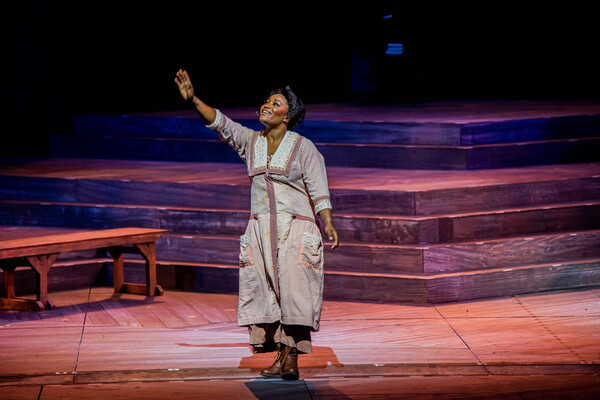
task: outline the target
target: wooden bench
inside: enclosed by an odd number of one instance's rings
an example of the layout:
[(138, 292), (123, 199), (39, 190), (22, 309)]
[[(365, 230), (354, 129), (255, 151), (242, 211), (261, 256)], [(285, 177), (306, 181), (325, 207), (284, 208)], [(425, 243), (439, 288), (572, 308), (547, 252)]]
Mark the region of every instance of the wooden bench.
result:
[[(118, 229), (100, 230), (0, 241), (0, 267), (4, 272), (4, 298), (0, 298), (0, 308), (15, 310), (35, 310), (54, 309), (54, 304), (48, 297), (48, 273), (61, 252), (106, 248), (113, 258), (114, 264), (114, 292), (138, 294), (149, 296), (160, 295), (164, 293), (162, 288), (156, 283), (156, 261), (155, 242), (167, 230), (139, 228), (120, 228)], [(15, 269), (21, 266), (31, 267), (36, 275), (36, 300), (15, 297), (14, 276)], [(124, 283), (124, 255), (128, 253), (140, 254), (146, 261), (146, 284)]]

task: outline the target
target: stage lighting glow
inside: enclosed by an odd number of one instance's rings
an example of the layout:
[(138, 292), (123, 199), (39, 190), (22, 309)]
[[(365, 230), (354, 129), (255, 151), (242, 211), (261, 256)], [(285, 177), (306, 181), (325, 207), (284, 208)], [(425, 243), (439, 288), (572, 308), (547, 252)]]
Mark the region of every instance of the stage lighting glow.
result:
[(403, 54), (403, 44), (401, 43), (388, 43), (387, 48), (385, 54), (390, 55), (399, 55)]

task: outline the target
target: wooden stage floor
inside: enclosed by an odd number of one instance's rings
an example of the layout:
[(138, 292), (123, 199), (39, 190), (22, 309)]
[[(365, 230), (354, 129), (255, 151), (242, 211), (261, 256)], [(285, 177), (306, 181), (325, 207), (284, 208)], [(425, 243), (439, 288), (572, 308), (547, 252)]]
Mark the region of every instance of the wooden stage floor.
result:
[(163, 297), (146, 297), (131, 295), (112, 296), (112, 287), (95, 287), (49, 294), (58, 307), (54, 310), (39, 312), (0, 311), (0, 399), (85, 399), (107, 397), (114, 399), (214, 398), (259, 399), (496, 399), (511, 400), (600, 398), (600, 289), (554, 292), (433, 305), (384, 304), (328, 301), (324, 304), (321, 329), (313, 334), (314, 354), (300, 356), (301, 380), (293, 382), (262, 378), (258, 371), (271, 363), (273, 354), (253, 354), (247, 344), (247, 330), (236, 325), (237, 295), (167, 291)]

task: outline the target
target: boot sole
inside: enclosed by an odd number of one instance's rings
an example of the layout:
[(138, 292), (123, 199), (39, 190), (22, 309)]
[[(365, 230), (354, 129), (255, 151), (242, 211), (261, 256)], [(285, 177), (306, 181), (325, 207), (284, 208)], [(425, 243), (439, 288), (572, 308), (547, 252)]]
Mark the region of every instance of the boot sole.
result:
[(265, 376), (263, 377), (267, 377), (276, 378), (281, 377), (281, 374), (270, 374), (262, 373), (262, 371), (260, 375)]
[(298, 380), (299, 376), (298, 374), (292, 373), (284, 373), (286, 374), (282, 374), (281, 377), (284, 380)]

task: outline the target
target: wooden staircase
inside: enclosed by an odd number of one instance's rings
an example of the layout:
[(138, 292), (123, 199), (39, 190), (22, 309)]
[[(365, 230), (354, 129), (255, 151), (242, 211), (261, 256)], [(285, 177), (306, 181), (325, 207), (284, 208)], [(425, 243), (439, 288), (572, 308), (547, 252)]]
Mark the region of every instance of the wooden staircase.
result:
[[(408, 110), (356, 109), (354, 114), (334, 107), (318, 109), (316, 115), (327, 119), (306, 121), (299, 130), (316, 143), (327, 162), (336, 225), (343, 245), (335, 251), (326, 250), (325, 295), (328, 299), (433, 303), (600, 285), (600, 109), (565, 116), (564, 107), (538, 108), (523, 118), (518, 109), (489, 121), (484, 113), (467, 119), (465, 105), (455, 105), (455, 114), (431, 120), (432, 113), (398, 118)], [(215, 292), (236, 292), (239, 241), (249, 217), (249, 182), (240, 159), (196, 118), (185, 115), (81, 116), (76, 119), (77, 135), (52, 137), (53, 159), (6, 163), (0, 170), (0, 223), (4, 226), (91, 229), (137, 226), (170, 230), (157, 243), (158, 279), (163, 288)], [(227, 114), (258, 129), (247, 110), (232, 110)], [(106, 284), (110, 285), (111, 269), (108, 262)]]

